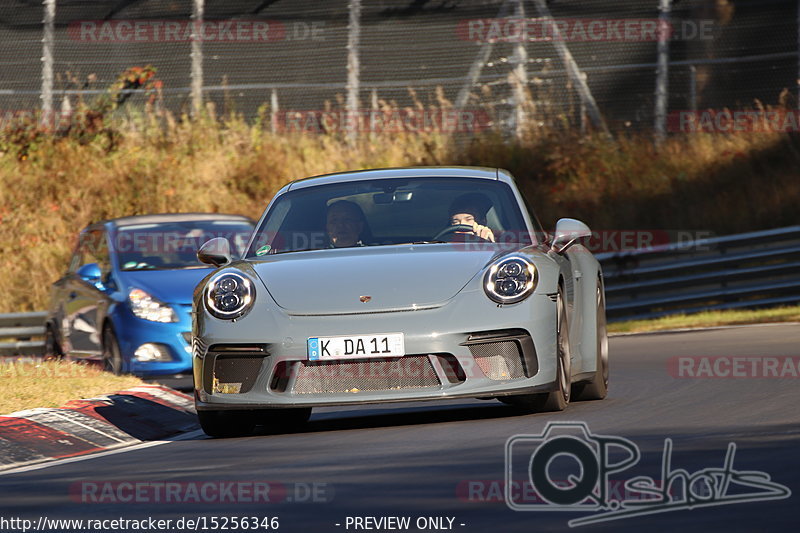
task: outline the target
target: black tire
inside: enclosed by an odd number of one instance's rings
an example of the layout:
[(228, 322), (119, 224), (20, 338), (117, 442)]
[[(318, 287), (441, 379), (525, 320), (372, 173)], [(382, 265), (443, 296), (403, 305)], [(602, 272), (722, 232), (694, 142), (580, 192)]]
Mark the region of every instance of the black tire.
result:
[(607, 395), (609, 371), (608, 356), (608, 343), (604, 290), (599, 282), (596, 292), (597, 319), (597, 370), (591, 382), (576, 385), (573, 395), (576, 400), (603, 400)]
[(288, 408), (264, 409), (258, 411), (258, 423), (263, 425), (269, 433), (279, 433), (284, 431), (297, 429), (303, 426), (309, 419), (312, 412), (312, 408), (308, 407), (302, 408)]
[(43, 356), (45, 360), (61, 360), (64, 356), (62, 349), (55, 335), (55, 330), (51, 324), (47, 324), (45, 329), (44, 346), (44, 351)]
[(569, 342), (569, 329), (566, 305), (564, 298), (563, 289), (559, 286), (557, 302), (557, 389), (547, 394), (543, 402), (542, 411), (563, 411), (569, 403), (571, 398), (571, 386), (570, 382), (571, 372), (571, 354)]
[(202, 429), (209, 436), (217, 438), (225, 438), (245, 436), (251, 435), (255, 427), (258, 415), (256, 411), (198, 411), (198, 418)]
[(117, 339), (111, 326), (106, 326), (103, 331), (103, 369), (116, 375), (121, 375), (123, 372), (123, 360)]
[(554, 411), (563, 411), (569, 403), (571, 398), (571, 388), (570, 384), (571, 366), (569, 339), (569, 332), (566, 307), (564, 300), (563, 289), (559, 286), (556, 306), (557, 304), (557, 359), (556, 390), (546, 393), (502, 397), (498, 398), (501, 402), (529, 411), (547, 412)]

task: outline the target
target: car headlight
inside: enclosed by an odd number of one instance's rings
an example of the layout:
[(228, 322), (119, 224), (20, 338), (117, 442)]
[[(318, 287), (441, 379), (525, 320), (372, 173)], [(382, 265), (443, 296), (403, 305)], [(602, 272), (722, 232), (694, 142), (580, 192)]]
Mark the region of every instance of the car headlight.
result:
[(128, 295), (128, 300), (132, 311), (135, 316), (145, 320), (164, 323), (177, 322), (178, 318), (173, 309), (168, 305), (141, 289), (132, 289)]
[(236, 273), (227, 272), (217, 275), (208, 284), (205, 291), (205, 303), (208, 310), (213, 316), (223, 319), (232, 319), (242, 316), (254, 302), (255, 294), (253, 283), (247, 278)]
[(484, 281), (484, 289), (489, 298), (500, 304), (509, 304), (518, 302), (524, 299), (532, 293), (536, 286), (537, 280), (537, 270), (533, 263), (521, 256), (514, 256), (504, 258), (494, 263), (485, 274)]

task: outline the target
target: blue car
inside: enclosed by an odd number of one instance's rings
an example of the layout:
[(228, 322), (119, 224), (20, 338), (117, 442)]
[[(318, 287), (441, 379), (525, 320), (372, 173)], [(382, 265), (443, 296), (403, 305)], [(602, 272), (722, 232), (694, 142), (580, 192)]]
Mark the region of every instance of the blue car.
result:
[(203, 214), (159, 214), (119, 218), (92, 224), (81, 232), (66, 273), (51, 288), (51, 303), (46, 322), (45, 355), (49, 357), (101, 361), (107, 370), (117, 374), (130, 373), (141, 376), (159, 376), (191, 373), (191, 308), (194, 288), (213, 268), (198, 262), (196, 252), (202, 244), (213, 237), (225, 237), (239, 250), (243, 251), (255, 225), (251, 219), (237, 215)]

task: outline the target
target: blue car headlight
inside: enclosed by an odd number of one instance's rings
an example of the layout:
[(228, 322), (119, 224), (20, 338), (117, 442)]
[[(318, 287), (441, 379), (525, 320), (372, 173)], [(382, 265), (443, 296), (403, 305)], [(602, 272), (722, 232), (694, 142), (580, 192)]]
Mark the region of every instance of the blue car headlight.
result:
[(206, 286), (204, 299), (206, 307), (210, 314), (221, 319), (235, 319), (245, 314), (253, 304), (255, 297), (255, 292), (253, 282), (241, 274), (230, 272), (224, 272), (212, 278)]
[(538, 279), (538, 275), (535, 265), (523, 256), (513, 256), (504, 258), (491, 265), (484, 277), (484, 288), (487, 295), (490, 299), (500, 304), (509, 304), (521, 301), (528, 297), (535, 289)]
[(178, 318), (174, 310), (167, 304), (163, 302), (141, 289), (135, 288), (128, 293), (128, 301), (132, 311), (135, 316), (142, 319), (155, 322), (166, 323), (177, 322)]

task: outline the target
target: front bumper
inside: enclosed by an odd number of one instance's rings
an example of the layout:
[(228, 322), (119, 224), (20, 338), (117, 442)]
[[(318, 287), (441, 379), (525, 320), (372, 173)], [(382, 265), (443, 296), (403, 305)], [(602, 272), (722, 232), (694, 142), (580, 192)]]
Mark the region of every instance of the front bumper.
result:
[[(554, 302), (546, 294), (536, 294), (517, 304), (498, 307), (480, 291), (463, 292), (442, 307), (414, 311), (316, 316), (291, 316), (275, 308), (256, 308), (235, 322), (218, 320), (201, 312), (194, 324), (193, 366), (196, 407), (201, 410), (281, 408), (503, 396), (551, 391), (556, 387), (556, 315)], [(306, 341), (309, 337), (397, 332), (404, 332), (406, 357), (391, 359), (367, 359), (320, 363), (308, 361)]]
[[(178, 322), (170, 323), (160, 323), (144, 320), (135, 316), (127, 306), (119, 306), (116, 313), (112, 316), (115, 331), (126, 371), (139, 376), (164, 376), (191, 373), (192, 359), (190, 345), (191, 317), (191, 306), (172, 305), (178, 318)], [(134, 355), (136, 350), (145, 343), (157, 344), (170, 355), (170, 361), (138, 361)]]

